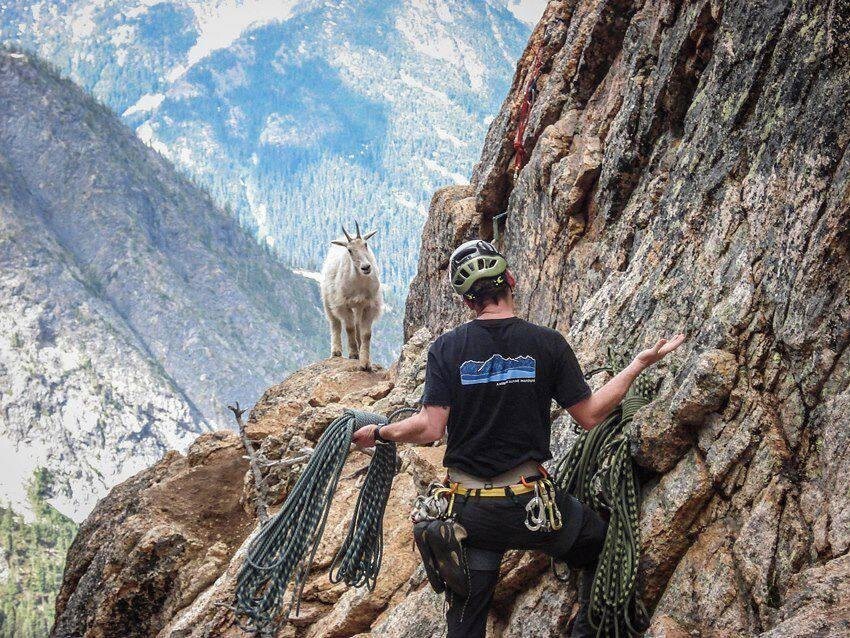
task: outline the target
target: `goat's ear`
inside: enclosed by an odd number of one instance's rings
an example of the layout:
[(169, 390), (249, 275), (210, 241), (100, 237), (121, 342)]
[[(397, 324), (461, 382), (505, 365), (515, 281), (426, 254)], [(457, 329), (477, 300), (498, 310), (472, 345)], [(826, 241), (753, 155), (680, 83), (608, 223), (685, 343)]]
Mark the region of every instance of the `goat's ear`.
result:
[(346, 248), (348, 247), (348, 243), (344, 241), (337, 240), (333, 240), (329, 243)]
[(376, 230), (366, 234), (363, 238), (364, 241), (367, 241), (372, 237), (379, 231)]

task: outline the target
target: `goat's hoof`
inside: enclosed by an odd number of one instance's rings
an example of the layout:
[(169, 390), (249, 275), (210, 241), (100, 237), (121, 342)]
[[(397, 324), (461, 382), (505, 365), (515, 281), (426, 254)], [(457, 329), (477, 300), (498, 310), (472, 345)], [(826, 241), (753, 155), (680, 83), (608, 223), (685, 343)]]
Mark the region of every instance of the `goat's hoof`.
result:
[(342, 356), (342, 352), (340, 351), (332, 351), (331, 356), (332, 357), (340, 357)]
[(349, 354), (349, 359), (354, 360), (359, 359), (359, 355), (355, 354)]
[(371, 365), (370, 364), (367, 364), (360, 366), (360, 368), (362, 371), (371, 372), (373, 369)]

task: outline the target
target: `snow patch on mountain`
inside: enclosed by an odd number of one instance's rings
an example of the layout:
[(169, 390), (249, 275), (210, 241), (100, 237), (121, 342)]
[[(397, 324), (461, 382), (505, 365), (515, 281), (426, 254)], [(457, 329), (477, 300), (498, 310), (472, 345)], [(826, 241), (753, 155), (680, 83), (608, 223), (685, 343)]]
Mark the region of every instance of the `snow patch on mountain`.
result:
[(427, 167), (434, 172), (444, 177), (452, 180), (457, 185), (465, 184), (469, 182), (469, 178), (466, 176), (456, 172), (451, 171), (434, 160), (427, 158), (423, 158), (422, 162)]
[(507, 0), (505, 4), (508, 10), (518, 19), (532, 27), (536, 25), (543, 13), (549, 0)]
[(176, 81), (192, 67), (215, 51), (229, 47), (235, 41), (248, 29), (277, 21), (285, 21), (293, 15), (294, 10), (303, 0), (227, 0), (216, 2), (202, 0), (188, 3), (195, 15), (199, 33), (197, 40), (188, 53), (185, 65), (179, 65), (172, 69), (167, 76), (170, 82)]
[(165, 94), (161, 93), (151, 94), (149, 93), (142, 96), (135, 104), (124, 111), (122, 115), (126, 117), (136, 114), (152, 111), (159, 107), (165, 98)]

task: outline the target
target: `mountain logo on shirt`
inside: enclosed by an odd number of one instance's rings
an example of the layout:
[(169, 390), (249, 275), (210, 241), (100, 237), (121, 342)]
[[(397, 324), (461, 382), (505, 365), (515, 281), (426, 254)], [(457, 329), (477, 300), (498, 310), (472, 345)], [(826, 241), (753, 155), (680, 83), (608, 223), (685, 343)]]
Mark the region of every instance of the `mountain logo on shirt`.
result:
[(536, 361), (532, 356), (504, 357), (499, 354), (494, 354), (484, 362), (471, 360), (463, 362), (460, 367), (461, 384), (466, 385), (523, 380), (534, 380), (536, 376)]

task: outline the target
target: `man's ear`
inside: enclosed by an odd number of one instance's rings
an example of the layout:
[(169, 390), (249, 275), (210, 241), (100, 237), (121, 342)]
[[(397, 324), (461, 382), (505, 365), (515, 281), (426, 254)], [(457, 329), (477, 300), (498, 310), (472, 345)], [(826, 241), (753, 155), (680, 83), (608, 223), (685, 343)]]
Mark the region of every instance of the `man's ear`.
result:
[(337, 240), (333, 240), (329, 243), (346, 248), (348, 247), (348, 243), (344, 241)]
[(508, 285), (511, 289), (514, 289), (516, 285), (516, 279), (510, 270), (506, 270), (506, 277)]

